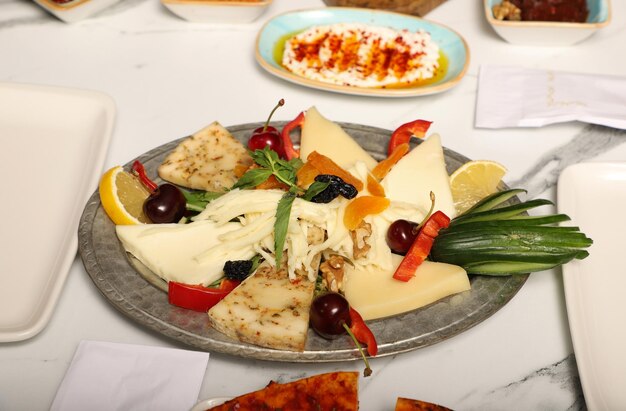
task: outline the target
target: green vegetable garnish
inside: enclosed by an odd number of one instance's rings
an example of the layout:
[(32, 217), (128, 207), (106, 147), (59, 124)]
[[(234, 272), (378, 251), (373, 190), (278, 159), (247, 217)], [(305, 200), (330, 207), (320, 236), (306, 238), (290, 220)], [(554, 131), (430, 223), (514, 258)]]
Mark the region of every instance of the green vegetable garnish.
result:
[(281, 263), (283, 250), (288, 230), (289, 221), (292, 205), (296, 197), (295, 193), (288, 192), (283, 195), (278, 204), (276, 214), (276, 218), (274, 226), (274, 241), (275, 247), (276, 265), (280, 266)]
[(594, 242), (577, 228), (554, 225), (571, 219), (562, 213), (543, 216), (528, 216), (525, 212), (539, 206), (553, 204), (549, 201), (541, 199), (527, 201), (510, 205), (503, 205), (510, 199), (525, 190), (514, 189), (495, 193), (487, 197), (463, 214), (452, 220), (449, 227), (441, 230), (433, 245), (430, 255), (431, 260), (463, 266), (468, 273), (486, 275), (506, 275), (546, 270), (566, 263), (574, 259), (583, 259), (589, 255), (585, 249)]
[(274, 175), (277, 180), (285, 184), (291, 188), (302, 191), (296, 184), (296, 174), (298, 169), (302, 166), (302, 162), (298, 157), (288, 161), (280, 158), (277, 153), (266, 146), (261, 150), (257, 150), (249, 152), (256, 164), (261, 167), (248, 170), (234, 185), (233, 189), (237, 188), (242, 189), (249, 188), (253, 188), (267, 180), (270, 176)]
[(298, 157), (288, 161), (280, 158), (275, 151), (266, 147), (261, 150), (250, 151), (250, 155), (259, 167), (247, 171), (235, 184), (232, 188), (246, 189), (255, 187), (264, 182), (273, 175), (276, 179), (289, 187), (289, 191), (284, 194), (278, 204), (276, 214), (276, 218), (274, 226), (274, 236), (276, 264), (280, 264), (288, 230), (289, 219), (293, 203), (296, 197), (300, 196), (305, 200), (309, 201), (317, 194), (325, 189), (330, 183), (316, 182), (312, 183), (307, 190), (297, 187), (296, 173), (303, 163)]
[(223, 193), (210, 192), (204, 191), (190, 191), (181, 189), (186, 201), (186, 206), (187, 210), (199, 212), (203, 211), (208, 203), (217, 198), (223, 195)]

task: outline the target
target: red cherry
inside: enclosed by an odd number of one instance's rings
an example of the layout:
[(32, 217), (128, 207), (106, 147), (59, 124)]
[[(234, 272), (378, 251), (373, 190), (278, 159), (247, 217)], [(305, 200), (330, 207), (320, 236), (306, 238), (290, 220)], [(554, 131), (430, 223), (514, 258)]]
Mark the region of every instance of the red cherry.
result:
[(278, 107), (284, 105), (284, 99), (281, 99), (271, 112), (263, 127), (260, 127), (254, 130), (248, 142), (248, 148), (251, 150), (263, 149), (267, 146), (272, 150), (278, 153), (281, 158), (287, 158), (284, 150), (282, 138), (279, 131), (275, 127), (269, 126), (270, 119)]
[(400, 219), (395, 221), (389, 226), (386, 237), (387, 244), (393, 252), (402, 255), (406, 254), (413, 243), (417, 235), (417, 223), (401, 219)]
[(277, 132), (267, 131), (263, 132), (263, 128), (259, 128), (254, 131), (248, 142), (248, 148), (253, 151), (258, 149), (262, 149), (267, 146), (272, 150), (276, 152), (281, 158), (285, 158), (283, 145), (281, 137)]

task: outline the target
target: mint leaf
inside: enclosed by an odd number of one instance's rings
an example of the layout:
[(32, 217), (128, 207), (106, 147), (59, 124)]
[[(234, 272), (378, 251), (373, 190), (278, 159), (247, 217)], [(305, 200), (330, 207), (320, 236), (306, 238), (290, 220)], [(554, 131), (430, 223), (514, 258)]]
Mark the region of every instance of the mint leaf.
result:
[(181, 189), (186, 201), (186, 206), (187, 210), (200, 212), (204, 210), (207, 204), (213, 200), (223, 195), (223, 193), (212, 192), (202, 191), (189, 191)]
[(309, 187), (305, 193), (302, 197), (303, 199), (307, 201), (311, 201), (313, 197), (325, 190), (330, 184), (330, 182), (324, 182), (314, 181)]
[(244, 189), (249, 188), (253, 188), (260, 184), (264, 182), (272, 175), (272, 171), (264, 168), (257, 168), (248, 170), (233, 186), (233, 189), (237, 188)]
[(253, 159), (255, 163), (265, 168), (272, 169), (272, 164), (276, 162), (279, 158), (277, 153), (270, 149), (267, 146), (262, 149), (258, 149), (249, 153)]
[(291, 211), (293, 203), (296, 197), (295, 193), (286, 192), (281, 198), (278, 204), (276, 214), (276, 218), (274, 226), (274, 239), (276, 262), (276, 266), (279, 267), (281, 263), (282, 259), (283, 250), (286, 239)]

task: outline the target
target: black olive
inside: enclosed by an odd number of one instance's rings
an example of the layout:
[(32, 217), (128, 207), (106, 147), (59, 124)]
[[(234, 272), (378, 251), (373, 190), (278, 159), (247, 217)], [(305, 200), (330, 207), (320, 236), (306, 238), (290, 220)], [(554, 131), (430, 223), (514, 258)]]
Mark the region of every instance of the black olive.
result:
[(251, 260), (235, 260), (233, 261), (226, 261), (223, 268), (225, 276), (227, 279), (242, 281), (249, 276), (253, 263)]

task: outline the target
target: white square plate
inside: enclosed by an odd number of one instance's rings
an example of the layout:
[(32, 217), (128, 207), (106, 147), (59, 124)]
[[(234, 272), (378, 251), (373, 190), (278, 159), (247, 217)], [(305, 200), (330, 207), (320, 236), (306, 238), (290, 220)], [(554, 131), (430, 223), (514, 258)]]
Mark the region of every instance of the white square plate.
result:
[(558, 210), (572, 217), (572, 222), (595, 242), (589, 249), (590, 256), (583, 260), (574, 260), (563, 267), (565, 295), (569, 322), (576, 359), (588, 410), (626, 410), (626, 295), (626, 265), (624, 261), (626, 246), (624, 239), (626, 232), (626, 163), (581, 163), (566, 168), (560, 176), (558, 186)]
[(99, 92), (11, 83), (0, 83), (0, 174), (3, 180), (0, 207), (1, 226), (0, 235), (0, 342), (17, 341), (32, 337), (44, 328), (50, 317), (77, 251), (77, 227), (85, 203), (97, 185), (113, 128), (115, 105), (111, 98)]

